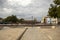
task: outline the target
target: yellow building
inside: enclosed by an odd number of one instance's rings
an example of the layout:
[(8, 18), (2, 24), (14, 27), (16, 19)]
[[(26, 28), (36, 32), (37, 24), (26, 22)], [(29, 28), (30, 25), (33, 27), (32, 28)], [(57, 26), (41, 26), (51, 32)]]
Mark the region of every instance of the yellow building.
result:
[(41, 23), (45, 23), (45, 22), (44, 18), (45, 20), (44, 16), (41, 21)]

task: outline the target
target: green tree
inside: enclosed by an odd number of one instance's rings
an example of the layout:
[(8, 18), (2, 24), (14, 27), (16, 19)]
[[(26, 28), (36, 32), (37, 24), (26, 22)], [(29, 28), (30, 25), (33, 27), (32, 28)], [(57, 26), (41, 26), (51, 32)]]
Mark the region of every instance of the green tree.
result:
[(4, 19), (4, 23), (5, 22), (17, 23), (18, 22), (18, 18), (14, 15), (10, 16), (8, 16), (8, 17)]
[(25, 22), (24, 21), (24, 19), (22, 18), (18, 21), (21, 23)]
[(54, 0), (54, 2), (56, 5), (60, 5), (60, 0)]
[(55, 18), (57, 18), (55, 17), (60, 18), (60, 0), (54, 0), (54, 4), (49, 5), (52, 7), (50, 7), (48, 13), (50, 14), (48, 15)]
[(33, 23), (34, 24), (36, 24), (37, 20), (38, 19), (34, 18)]

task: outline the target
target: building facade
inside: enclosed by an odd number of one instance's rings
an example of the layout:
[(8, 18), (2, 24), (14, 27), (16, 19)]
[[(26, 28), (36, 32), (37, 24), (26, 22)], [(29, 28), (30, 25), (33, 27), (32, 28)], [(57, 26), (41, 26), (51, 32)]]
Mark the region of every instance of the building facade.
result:
[(58, 19), (56, 18), (52, 18), (49, 16), (44, 17), (41, 21), (41, 23), (48, 24), (58, 24)]

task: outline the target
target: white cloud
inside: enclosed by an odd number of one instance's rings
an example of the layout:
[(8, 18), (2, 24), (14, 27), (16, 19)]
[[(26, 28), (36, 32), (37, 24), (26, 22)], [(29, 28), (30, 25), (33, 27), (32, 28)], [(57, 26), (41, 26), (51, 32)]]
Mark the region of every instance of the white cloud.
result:
[(6, 13), (10, 14), (13, 10), (14, 9), (3, 8), (3, 11)]
[(26, 6), (30, 4), (31, 2), (31, 0), (8, 0), (8, 3), (12, 5), (19, 5)]
[(3, 16), (1, 17), (5, 17), (13, 14), (18, 16), (19, 18), (23, 17), (24, 18), (30, 18), (32, 16), (37, 17), (39, 20), (39, 16), (41, 19), (41, 17), (46, 16), (48, 12), (48, 7), (49, 9), (51, 2), (52, 4), (52, 0), (0, 0), (0, 17)]

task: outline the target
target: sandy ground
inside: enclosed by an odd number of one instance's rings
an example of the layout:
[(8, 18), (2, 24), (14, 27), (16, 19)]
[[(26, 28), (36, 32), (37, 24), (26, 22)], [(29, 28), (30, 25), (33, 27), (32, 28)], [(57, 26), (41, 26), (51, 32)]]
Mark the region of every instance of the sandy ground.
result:
[(18, 28), (13, 28), (5, 27), (1, 30), (0, 31), (0, 40), (17, 40), (26, 28), (28, 28), (28, 29), (25, 33), (21, 39), (22, 40), (60, 40), (60, 27), (56, 27), (56, 29), (54, 26), (50, 28), (48, 27), (45, 28), (45, 25), (43, 28), (39, 27), (26, 27), (20, 28), (22, 27)]
[(10, 28), (6, 27), (1, 30), (0, 31), (0, 40), (17, 40), (20, 35), (22, 34), (25, 29), (26, 28)]
[[(28, 28), (28, 29), (25, 33), (21, 39), (22, 40), (60, 40), (60, 27), (53, 28), (55, 27), (50, 28), (46, 28), (34, 27), (30, 27), (32, 28)], [(45, 27), (45, 26), (44, 25), (44, 27)]]

